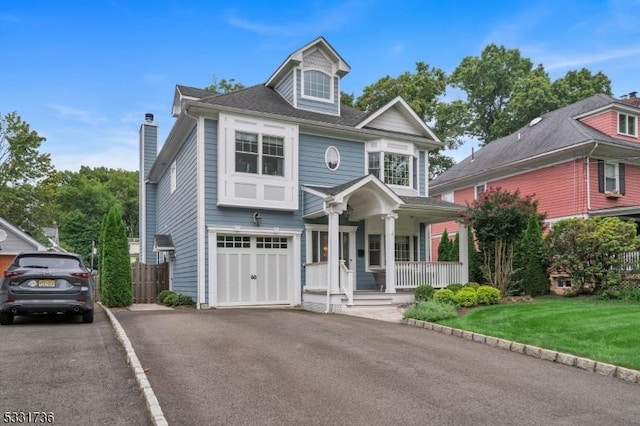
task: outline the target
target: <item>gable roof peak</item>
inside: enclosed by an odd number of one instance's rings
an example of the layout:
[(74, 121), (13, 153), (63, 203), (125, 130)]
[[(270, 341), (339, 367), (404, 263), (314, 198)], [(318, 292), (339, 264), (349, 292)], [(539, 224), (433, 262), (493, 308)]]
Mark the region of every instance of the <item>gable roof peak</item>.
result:
[(345, 75), (350, 71), (350, 67), (348, 64), (323, 36), (320, 36), (306, 44), (289, 55), (285, 60), (268, 79), (265, 84), (267, 87), (273, 87), (293, 68), (301, 64), (303, 60), (303, 54), (311, 49), (315, 47), (320, 47), (325, 52), (329, 54), (337, 66), (337, 75), (341, 77)]

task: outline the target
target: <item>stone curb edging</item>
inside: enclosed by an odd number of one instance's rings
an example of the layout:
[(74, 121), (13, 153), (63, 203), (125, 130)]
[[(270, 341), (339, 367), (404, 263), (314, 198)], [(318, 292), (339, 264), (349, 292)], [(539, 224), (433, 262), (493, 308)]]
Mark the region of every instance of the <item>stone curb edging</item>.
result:
[(626, 368), (593, 360), (538, 347), (489, 336), (469, 331), (453, 328), (430, 322), (412, 319), (402, 319), (407, 325), (430, 330), (476, 342), (527, 355), (544, 360), (578, 368), (619, 379), (631, 383), (636, 383), (640, 384), (640, 371)]
[(99, 302), (99, 305), (104, 309), (108, 316), (118, 339), (126, 351), (127, 362), (134, 373), (136, 381), (145, 400), (146, 405), (154, 425), (159, 426), (169, 426), (153, 390), (147, 378), (143, 368), (134, 350), (132, 345), (123, 328), (111, 310)]

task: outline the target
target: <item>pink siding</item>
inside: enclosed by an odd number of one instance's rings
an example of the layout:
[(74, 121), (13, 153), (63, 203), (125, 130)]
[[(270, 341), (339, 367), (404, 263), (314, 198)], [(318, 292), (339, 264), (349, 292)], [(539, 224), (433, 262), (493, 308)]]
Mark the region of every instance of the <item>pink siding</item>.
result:
[(607, 111), (600, 114), (580, 120), (584, 123), (612, 137), (633, 142), (640, 142), (640, 138), (628, 136), (618, 134), (618, 113), (615, 111)]
[(586, 213), (586, 205), (585, 184), (586, 180), (585, 173), (584, 158), (555, 165), (518, 175), (505, 178), (491, 182), (488, 186), (495, 187), (500, 187), (505, 190), (512, 192), (519, 189), (522, 196), (531, 195), (539, 202), (537, 211), (546, 213), (548, 218), (554, 218), (582, 214)]
[(597, 160), (591, 160), (590, 165), (590, 176), (591, 206), (592, 210), (597, 210), (609, 208), (632, 206), (640, 205), (640, 186), (634, 183), (640, 182), (640, 167), (627, 164), (625, 164), (625, 194), (619, 198), (607, 198), (605, 194), (599, 192), (598, 179), (598, 167)]
[[(539, 201), (538, 212), (546, 212), (548, 218), (577, 215), (586, 213), (585, 177), (585, 159), (578, 159), (548, 167), (504, 178), (487, 183), (487, 188), (500, 188), (512, 192), (518, 189), (523, 196), (532, 195)], [(437, 260), (437, 250), (443, 230), (446, 228), (449, 235), (455, 235), (458, 229), (457, 222), (447, 222), (432, 225), (431, 243), (433, 260)], [(474, 200), (474, 187), (469, 187), (455, 191), (454, 196), (455, 202), (463, 205)], [(597, 191), (597, 169), (595, 176), (596, 184)]]

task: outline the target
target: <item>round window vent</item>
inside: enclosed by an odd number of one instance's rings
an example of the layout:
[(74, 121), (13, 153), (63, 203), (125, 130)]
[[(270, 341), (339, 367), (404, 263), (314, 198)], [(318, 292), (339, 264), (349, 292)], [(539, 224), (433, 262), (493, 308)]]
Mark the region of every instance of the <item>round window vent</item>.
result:
[(338, 150), (335, 146), (331, 146), (326, 149), (325, 154), (325, 164), (329, 170), (334, 171), (339, 168), (340, 160), (340, 154)]

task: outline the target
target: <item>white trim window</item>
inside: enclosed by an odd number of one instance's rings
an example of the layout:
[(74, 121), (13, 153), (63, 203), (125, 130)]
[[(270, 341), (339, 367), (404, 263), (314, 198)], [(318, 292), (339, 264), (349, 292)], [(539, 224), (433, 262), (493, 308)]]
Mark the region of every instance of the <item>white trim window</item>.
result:
[(604, 186), (605, 192), (619, 192), (620, 188), (619, 181), (619, 165), (617, 161), (604, 162)]
[(479, 199), (486, 190), (486, 183), (481, 183), (483, 184), (478, 184), (474, 186), (474, 199), (477, 200)]
[(284, 163), (285, 159), (284, 150), (284, 139), (283, 137), (236, 131), (235, 134), (235, 172), (258, 174), (273, 176), (284, 176)]
[(367, 267), (382, 267), (384, 255), (382, 241), (383, 243), (382, 235), (378, 234), (369, 234), (367, 239), (368, 241), (368, 262)]
[(217, 145), (218, 153), (218, 196), (217, 205), (257, 208), (258, 207), (281, 210), (298, 210), (298, 130), (297, 126), (280, 122), (259, 119), (252, 117), (220, 113)]
[(564, 276), (560, 276), (556, 278), (556, 288), (564, 289), (568, 289), (572, 288), (572, 282), (571, 277)]
[(410, 236), (406, 235), (395, 235), (395, 242), (394, 246), (395, 250), (394, 257), (395, 261), (411, 261), (411, 240)]
[(314, 69), (302, 71), (303, 97), (318, 100), (325, 102), (333, 102), (333, 80), (332, 76), (322, 71)]
[(451, 191), (447, 191), (442, 193), (441, 197), (442, 201), (445, 201), (453, 203), (455, 198), (454, 196), (454, 192), (453, 190)]
[(177, 165), (176, 160), (174, 160), (171, 165), (170, 170), (170, 192), (172, 193), (176, 190), (177, 186)]
[(415, 189), (417, 183), (412, 180), (417, 180), (417, 176), (413, 169), (416, 167), (416, 161), (413, 161), (414, 157), (410, 155), (385, 152), (370, 152), (368, 155), (368, 172), (379, 178), (384, 182), (389, 185), (411, 188)]
[(340, 154), (338, 149), (334, 146), (329, 146), (325, 152), (325, 164), (327, 168), (331, 171), (337, 170), (340, 164)]
[(618, 133), (624, 135), (633, 136), (637, 136), (637, 117), (635, 116), (622, 113), (618, 113)]

